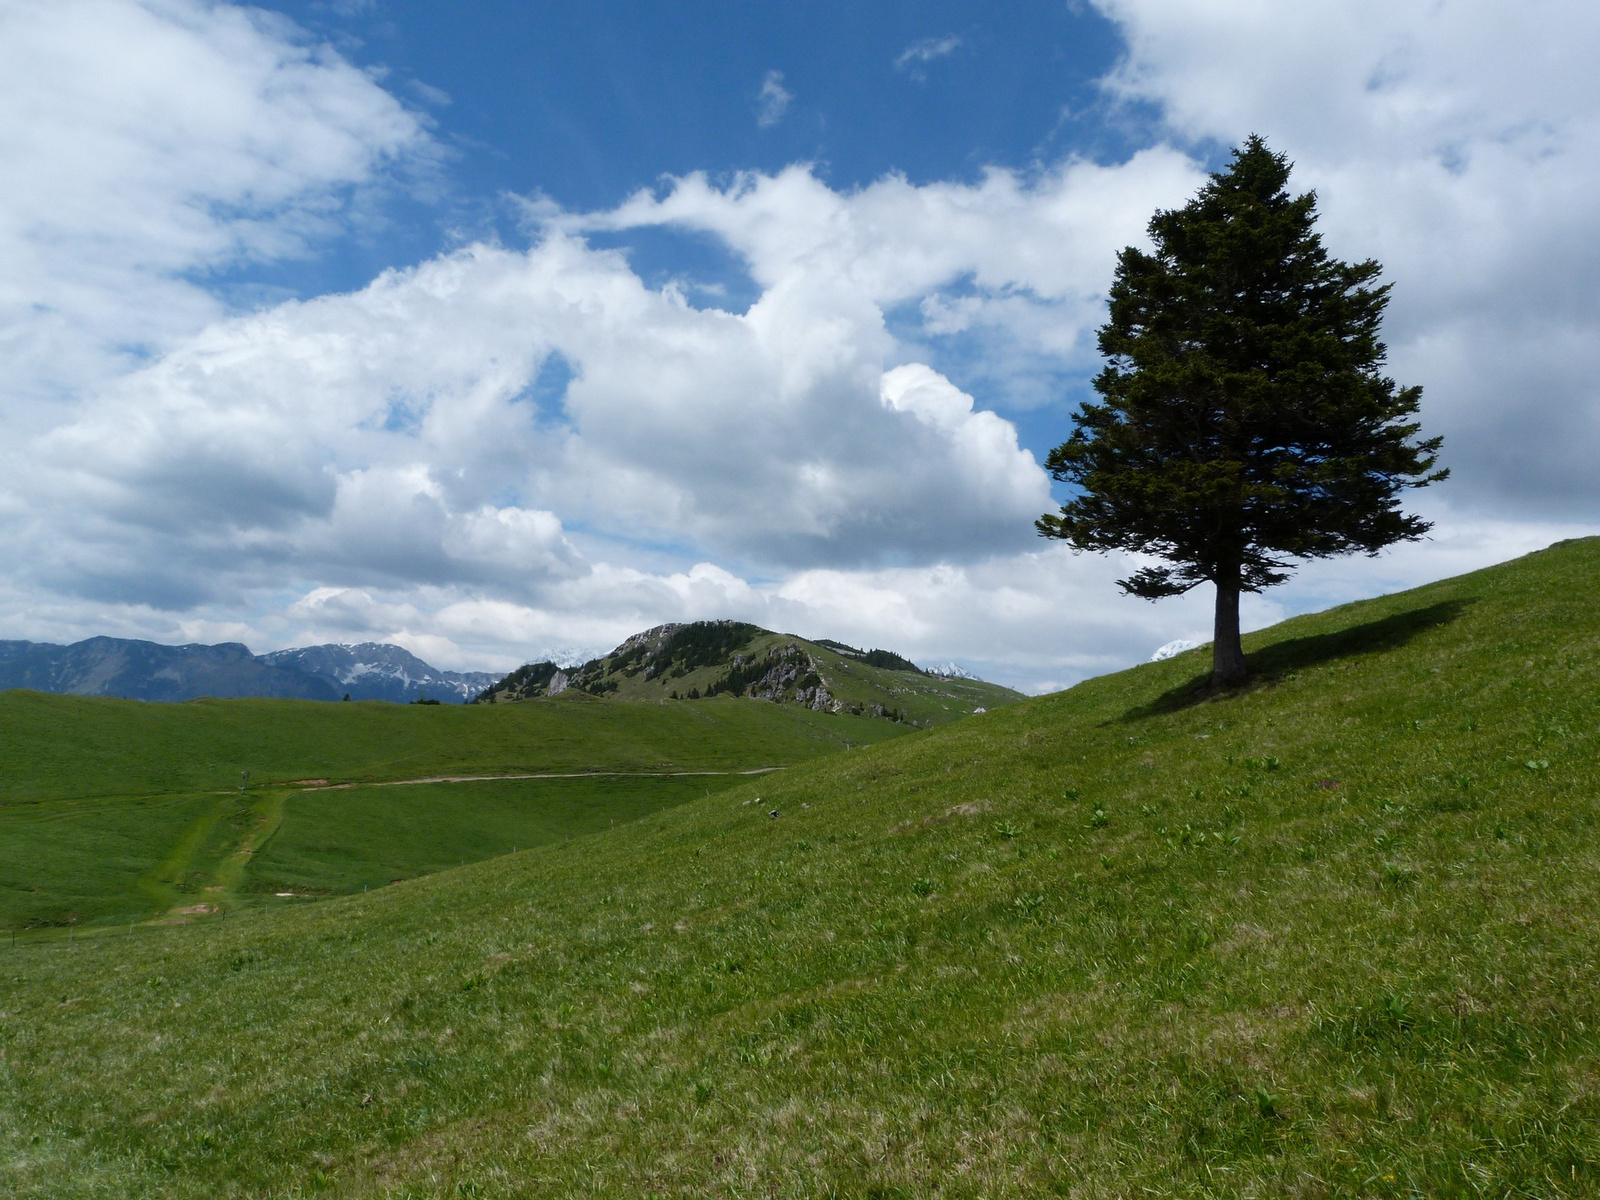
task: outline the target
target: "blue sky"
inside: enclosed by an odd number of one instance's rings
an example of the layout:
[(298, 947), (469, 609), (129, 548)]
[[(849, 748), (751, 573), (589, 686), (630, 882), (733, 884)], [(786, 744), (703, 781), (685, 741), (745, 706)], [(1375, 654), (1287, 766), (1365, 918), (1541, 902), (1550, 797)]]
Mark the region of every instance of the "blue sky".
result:
[[(971, 3), (517, 3), (308, 2), (271, 5), (356, 64), (381, 73), (383, 84), (432, 121), (441, 159), (431, 187), (387, 196), (386, 219), (354, 230), (310, 260), (243, 266), (229, 280), (303, 296), (362, 287), (382, 268), (407, 266), (465, 238), (525, 239), (508, 196), (545, 195), (569, 210), (605, 209), (670, 177), (701, 171), (720, 177), (807, 162), (836, 190), (858, 188), (894, 172), (916, 183), (976, 179), (993, 166), (1027, 172), (1074, 155), (1115, 162), (1158, 139), (1159, 127), (1135, 107), (1114, 112), (1100, 85), (1123, 49), (1113, 24), (1089, 5), (1028, 0), (1002, 7)], [(964, 374), (979, 403), (1010, 413), (1040, 457), (1065, 435), (1067, 417), (1084, 393), (1081, 379), (1068, 370), (1012, 382), (984, 370), (976, 349), (952, 341), (931, 350), (939, 365)], [(644, 281), (691, 278), (723, 290), (700, 302), (745, 308), (757, 295), (740, 261), (712, 238), (662, 228), (597, 235), (594, 244), (621, 246)], [(1045, 390), (1056, 398), (1038, 411)]]
[[(439, 123), (441, 138), (460, 154), (450, 172), (463, 200), (540, 190), (573, 209), (604, 208), (664, 175), (778, 169), (794, 161), (813, 161), (835, 187), (854, 187), (896, 170), (918, 182), (966, 177), (992, 164), (1022, 167), (1069, 149), (1125, 155), (1126, 140), (1093, 114), (1105, 108), (1097, 85), (1122, 48), (1111, 23), (1089, 7), (1027, 1), (998, 7), (971, 3), (517, 3), (483, 0), (477, 3), (284, 4), (280, 10), (336, 45), (354, 62), (386, 69), (385, 85), (424, 104)], [(772, 73), (789, 100), (762, 97)]]
[(258, 7), (216, 0), (0, 0), (0, 343), (8, 356), (0, 397), (0, 637), (64, 641), (101, 633), (175, 641), (243, 640), (258, 651), (325, 641), (394, 640), (442, 667), (499, 669), (550, 653), (586, 656), (660, 621), (728, 617), (967, 666), (989, 678), (1040, 691), (1143, 659), (1164, 642), (1206, 635), (1209, 596), (1147, 604), (1118, 594), (1128, 559), (1079, 555), (1032, 532), (1053, 493), (1041, 466), (1099, 365), (1093, 342), (1117, 250), (1140, 240), (1152, 211), (1182, 204), (1246, 134), (1262, 132), (1320, 197), (1324, 237), (1341, 258), (1378, 257), (1395, 289), (1386, 331), (1395, 377), (1424, 385), (1424, 427), (1445, 436), (1452, 481), (1414, 501), (1436, 525), (1432, 539), (1378, 557), (1317, 564), (1245, 606), (1249, 625), (1490, 563), (1595, 527), (1600, 505), (1600, 217), (1591, 199), (1600, 180), (1600, 10), (1576, 0), (1540, 0), (1512, 11), (1491, 0), (1313, 0), (1278, 7), (1177, 0), (1063, 0), (1059, 3), (570, 4), (315, 0)]

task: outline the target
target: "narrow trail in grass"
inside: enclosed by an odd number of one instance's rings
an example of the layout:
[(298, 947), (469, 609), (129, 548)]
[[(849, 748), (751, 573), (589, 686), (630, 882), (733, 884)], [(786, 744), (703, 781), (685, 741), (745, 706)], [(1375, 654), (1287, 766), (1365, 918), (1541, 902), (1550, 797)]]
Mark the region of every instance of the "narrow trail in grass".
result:
[[(185, 923), (191, 917), (224, 913), (238, 902), (240, 890), (252, 858), (280, 828), (284, 814), (286, 793), (278, 789), (264, 789), (251, 798), (249, 823), (233, 847), (220, 854), (211, 873), (211, 881), (201, 887), (201, 900), (175, 904), (170, 903), (152, 919), (161, 924)], [(216, 822), (220, 809), (203, 822), (204, 828), (185, 836), (184, 842), (190, 848), (179, 871), (187, 870), (193, 849)]]
[(709, 777), (756, 776), (787, 769), (782, 766), (768, 766), (750, 769), (730, 771), (701, 770), (697, 771), (593, 771), (530, 773), (493, 775), (446, 775), (397, 780), (356, 782), (335, 784), (318, 784), (298, 789), (306, 792), (445, 783), (493, 782), (544, 779)]
[(220, 862), (212, 887), (224, 903), (232, 901), (240, 889), (253, 856), (260, 851), (277, 832), (283, 820), (286, 796), (284, 792), (275, 790), (263, 793), (253, 806), (254, 819), (248, 831), (235, 849)]
[(217, 801), (206, 813), (191, 824), (164, 857), (138, 881), (138, 890), (150, 900), (155, 913), (160, 914), (177, 907), (184, 896), (183, 883), (196, 855), (206, 842), (214, 827), (227, 810), (230, 797)]

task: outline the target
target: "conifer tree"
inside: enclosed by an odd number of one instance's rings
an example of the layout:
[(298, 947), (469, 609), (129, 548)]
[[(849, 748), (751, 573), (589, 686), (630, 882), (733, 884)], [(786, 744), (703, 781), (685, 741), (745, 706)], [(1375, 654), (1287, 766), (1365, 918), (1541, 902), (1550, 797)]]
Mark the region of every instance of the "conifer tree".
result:
[(1348, 264), (1328, 256), (1316, 231), (1316, 194), (1289, 195), (1287, 160), (1253, 135), (1183, 209), (1157, 212), (1148, 225), (1153, 253), (1129, 247), (1120, 253), (1098, 346), (1108, 363), (1092, 383), (1100, 401), (1081, 404), (1074, 433), (1046, 459), (1053, 477), (1081, 489), (1074, 500), (1036, 522), (1040, 533), (1084, 549), (1134, 551), (1164, 560), (1118, 582), (1127, 593), (1154, 600), (1212, 582), (1216, 589), (1212, 685), (1232, 688), (1248, 677), (1239, 632), (1239, 595), (1283, 582), (1296, 561), (1364, 551), (1422, 537), (1431, 525), (1400, 510), (1400, 492), (1446, 478), (1435, 466), (1441, 438), (1417, 440), (1421, 387), (1401, 387), (1382, 373), (1386, 352), (1378, 331), (1390, 293), (1376, 261)]

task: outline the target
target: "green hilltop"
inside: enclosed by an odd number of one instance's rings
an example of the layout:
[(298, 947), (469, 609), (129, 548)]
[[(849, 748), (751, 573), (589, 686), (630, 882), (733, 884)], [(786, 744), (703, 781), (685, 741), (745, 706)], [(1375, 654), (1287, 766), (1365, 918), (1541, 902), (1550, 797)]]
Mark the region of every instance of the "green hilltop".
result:
[(492, 703), (558, 696), (572, 691), (627, 700), (697, 700), (723, 695), (747, 697), (829, 713), (886, 718), (925, 727), (1018, 701), (1023, 695), (1010, 689), (971, 678), (929, 674), (892, 650), (862, 650), (828, 639), (812, 641), (734, 621), (699, 621), (659, 626), (629, 638), (609, 654), (568, 670), (552, 662), (529, 663), (478, 696), (478, 702)]
[(1205, 652), (1192, 652), (935, 729), (824, 757), (584, 835), (339, 899), (254, 908), (236, 919), (19, 941), (0, 973), (0, 1181), (16, 1196), (877, 1196), (1571, 1196), (1600, 1194), (1600, 955), (1595, 934), (1600, 905), (1600, 613), (1593, 599), (1600, 544), (1591, 538), (1435, 585), (1294, 620), (1245, 639), (1259, 683), (1239, 695), (1207, 697)]

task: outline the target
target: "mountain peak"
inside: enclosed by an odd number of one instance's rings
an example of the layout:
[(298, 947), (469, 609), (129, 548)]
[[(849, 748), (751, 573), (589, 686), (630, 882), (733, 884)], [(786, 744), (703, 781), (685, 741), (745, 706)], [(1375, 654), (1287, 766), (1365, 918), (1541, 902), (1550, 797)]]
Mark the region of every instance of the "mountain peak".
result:
[(477, 701), (495, 703), (548, 698), (571, 692), (639, 701), (697, 701), (726, 695), (803, 706), (815, 711), (884, 717), (920, 725), (933, 724), (1023, 698), (1016, 692), (963, 675), (934, 675), (894, 651), (861, 649), (827, 639), (812, 641), (732, 619), (660, 624), (630, 636), (609, 653), (570, 669), (548, 660), (525, 665), (483, 692)]

